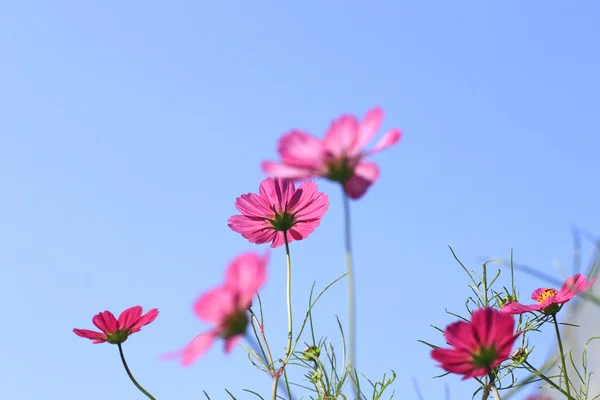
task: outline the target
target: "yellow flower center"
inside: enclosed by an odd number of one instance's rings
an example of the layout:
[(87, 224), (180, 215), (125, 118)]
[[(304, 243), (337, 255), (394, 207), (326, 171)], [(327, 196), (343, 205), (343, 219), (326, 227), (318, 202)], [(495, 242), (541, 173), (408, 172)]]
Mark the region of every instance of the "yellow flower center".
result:
[(537, 300), (540, 304), (548, 298), (553, 296), (557, 294), (557, 290), (552, 288), (547, 288), (542, 292), (540, 293)]

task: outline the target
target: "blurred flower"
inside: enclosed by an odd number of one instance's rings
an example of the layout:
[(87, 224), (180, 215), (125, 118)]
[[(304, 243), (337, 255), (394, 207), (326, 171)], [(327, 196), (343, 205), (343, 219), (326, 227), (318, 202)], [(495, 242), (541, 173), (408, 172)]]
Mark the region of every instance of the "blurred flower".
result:
[(540, 288), (535, 290), (532, 294), (531, 298), (539, 303), (538, 304), (524, 305), (518, 302), (510, 302), (501, 307), (500, 310), (502, 313), (514, 315), (529, 312), (541, 311), (545, 314), (556, 314), (561, 308), (563, 304), (567, 302), (580, 293), (586, 290), (594, 283), (597, 278), (594, 278), (587, 281), (585, 276), (581, 274), (576, 274), (565, 281), (559, 291), (552, 288)]
[(202, 295), (196, 302), (194, 306), (194, 311), (199, 318), (215, 324), (214, 328), (207, 332), (196, 336), (188, 346), (177, 352), (165, 355), (164, 359), (181, 358), (181, 363), (186, 366), (191, 364), (209, 348), (216, 339), (221, 338), (225, 340), (225, 353), (229, 353), (238, 340), (245, 332), (249, 321), (247, 311), (250, 307), (253, 296), (266, 280), (266, 269), (268, 261), (268, 254), (262, 257), (254, 253), (244, 253), (232, 261), (227, 269), (224, 284)]
[(95, 326), (103, 332), (99, 332), (82, 329), (73, 329), (74, 333), (81, 337), (93, 340), (93, 344), (108, 342), (112, 344), (120, 344), (127, 340), (128, 336), (132, 334), (140, 331), (142, 327), (149, 324), (155, 320), (159, 313), (156, 308), (149, 311), (144, 315), (142, 315), (143, 308), (139, 306), (134, 306), (122, 312), (117, 320), (113, 314), (109, 311), (101, 312), (93, 317), (92, 321)]
[(367, 190), (377, 179), (379, 175), (379, 168), (375, 163), (362, 161), (367, 157), (395, 144), (401, 139), (401, 133), (398, 129), (394, 128), (387, 132), (375, 145), (370, 151), (365, 150), (366, 145), (373, 139), (383, 119), (383, 110), (379, 107), (375, 107), (367, 113), (362, 122), (352, 115), (344, 115), (333, 121), (325, 137), (322, 141), (306, 133), (296, 130), (291, 131), (280, 138), (278, 145), (278, 152), (281, 158), (282, 162), (264, 161), (262, 165), (263, 171), (272, 176), (300, 180), (316, 177), (324, 177), (330, 180), (341, 183), (349, 197), (357, 199), (364, 195)]
[(529, 395), (526, 399), (527, 400), (553, 400), (551, 397), (543, 395), (537, 394), (533, 395)]
[(505, 315), (492, 308), (481, 308), (472, 313), (471, 322), (459, 321), (448, 326), (444, 333), (446, 340), (454, 348), (439, 348), (432, 350), (431, 357), (441, 363), (441, 367), (449, 372), (464, 375), (463, 380), (469, 378), (483, 376), (487, 374), (494, 368), (510, 357), (511, 349), (516, 339), (520, 333), (514, 334), (514, 320), (511, 316)]
[(319, 224), (321, 219), (328, 209), (329, 203), (327, 195), (318, 191), (317, 185), (312, 181), (305, 182), (296, 189), (292, 181), (278, 178), (266, 178), (260, 183), (259, 194), (250, 193), (242, 195), (236, 199), (235, 205), (242, 215), (235, 215), (229, 218), (228, 225), (232, 230), (241, 234), (252, 243), (260, 244), (272, 242), (270, 247), (274, 248), (284, 244), (284, 232), (287, 232), (288, 242), (305, 239)]

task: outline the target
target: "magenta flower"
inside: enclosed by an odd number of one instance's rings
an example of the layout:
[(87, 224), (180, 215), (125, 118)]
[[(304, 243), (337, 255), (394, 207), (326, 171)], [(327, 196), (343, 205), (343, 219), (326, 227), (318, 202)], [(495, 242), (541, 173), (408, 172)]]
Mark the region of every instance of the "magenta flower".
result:
[(206, 321), (214, 323), (214, 328), (205, 333), (196, 336), (189, 345), (182, 350), (167, 355), (163, 358), (169, 359), (181, 357), (182, 365), (187, 366), (191, 364), (199, 357), (206, 352), (215, 340), (221, 338), (225, 340), (225, 352), (229, 353), (233, 347), (245, 332), (249, 321), (247, 312), (251, 305), (253, 296), (266, 280), (266, 269), (268, 261), (268, 254), (262, 257), (254, 253), (244, 253), (231, 262), (226, 272), (225, 281), (223, 285), (205, 293), (195, 302), (194, 309), (197, 316)]
[(538, 311), (547, 314), (556, 314), (561, 308), (563, 304), (567, 302), (580, 293), (586, 290), (594, 283), (597, 278), (594, 278), (587, 281), (585, 276), (581, 274), (576, 274), (565, 281), (559, 291), (552, 288), (540, 288), (535, 290), (532, 294), (531, 298), (538, 304), (526, 305), (516, 302), (508, 302), (499, 309), (503, 313), (513, 315), (517, 315), (529, 312), (534, 312)]
[(117, 320), (113, 314), (109, 311), (101, 312), (93, 317), (92, 321), (95, 326), (103, 332), (99, 332), (82, 329), (73, 329), (73, 332), (78, 336), (92, 340), (94, 344), (107, 342), (113, 344), (119, 344), (124, 342), (132, 334), (140, 331), (142, 327), (149, 324), (155, 320), (159, 312), (156, 308), (149, 311), (144, 315), (142, 315), (143, 308), (139, 306), (134, 306), (122, 312)]
[(497, 309), (487, 308), (481, 308), (472, 313), (471, 322), (459, 321), (448, 326), (444, 333), (446, 340), (453, 348), (439, 348), (432, 350), (431, 357), (441, 363), (441, 367), (449, 372), (464, 375), (463, 380), (473, 377), (478, 377), (486, 375), (494, 368), (510, 357), (512, 346), (520, 333), (514, 334), (514, 320), (511, 316), (502, 314)]
[(305, 182), (296, 189), (292, 181), (278, 178), (266, 178), (260, 183), (259, 194), (248, 193), (237, 198), (235, 204), (242, 215), (236, 215), (229, 218), (228, 225), (232, 230), (241, 234), (252, 243), (260, 244), (272, 242), (270, 247), (274, 248), (284, 244), (284, 233), (287, 232), (288, 242), (305, 239), (319, 225), (321, 219), (327, 210), (329, 203), (327, 195), (318, 191), (317, 185), (312, 181)]
[(298, 180), (302, 180), (314, 177), (324, 177), (330, 180), (341, 183), (349, 197), (356, 199), (360, 198), (377, 179), (379, 175), (379, 168), (375, 163), (363, 161), (365, 158), (397, 143), (401, 137), (401, 132), (395, 128), (387, 132), (375, 145), (371, 150), (365, 151), (366, 145), (373, 139), (383, 119), (383, 111), (379, 106), (369, 111), (362, 122), (352, 115), (343, 115), (333, 122), (323, 141), (301, 131), (295, 130), (282, 136), (278, 145), (278, 151), (281, 157), (281, 162), (266, 161), (262, 163), (263, 171), (272, 176)]

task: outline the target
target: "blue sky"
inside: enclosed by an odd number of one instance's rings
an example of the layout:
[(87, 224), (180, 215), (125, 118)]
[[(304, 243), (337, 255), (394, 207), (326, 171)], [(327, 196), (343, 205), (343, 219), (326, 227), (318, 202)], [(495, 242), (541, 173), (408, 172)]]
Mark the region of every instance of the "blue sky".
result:
[[(160, 317), (124, 345), (134, 375), (159, 399), (199, 399), (204, 389), (215, 399), (225, 399), (225, 387), (244, 399), (243, 387), (267, 394), (271, 379), (251, 367), (242, 348), (225, 358), (219, 344), (190, 369), (156, 360), (162, 353), (180, 348), (194, 335), (209, 328), (193, 316), (190, 305), (200, 293), (220, 282), (227, 262), (244, 250), (266, 251), (268, 247), (252, 245), (226, 227), (238, 194), (255, 191), (263, 177), (259, 161), (273, 157), (280, 134), (297, 127), (321, 137), (332, 119), (345, 111), (361, 115), (377, 103), (385, 108), (384, 129), (396, 126), (405, 134), (400, 144), (375, 157), (382, 170), (381, 179), (362, 200), (352, 203), (358, 301), (359, 367), (373, 380), (392, 368), (399, 374), (395, 387), (399, 398), (416, 399), (411, 380), (417, 378), (425, 399), (442, 399), (446, 383), (454, 400), (468, 398), (476, 386), (453, 377), (432, 380), (440, 371), (417, 339), (442, 342), (430, 324), (443, 326), (453, 320), (443, 308), (462, 311), (469, 283), (446, 247), (451, 244), (464, 262), (474, 268), (486, 257), (507, 256), (513, 247), (516, 259), (562, 279), (550, 261), (557, 259), (570, 269), (572, 256), (570, 223), (599, 233), (597, 172), (599, 74), (597, 17), (600, 7), (595, 1), (559, 2), (311, 1), (297, 2), (108, 2), (9, 2), (0, 14), (0, 183), (3, 193), (0, 199), (0, 298), (5, 325), (0, 343), (0, 397), (27, 400), (50, 398), (73, 399), (142, 398), (123, 372), (116, 346), (94, 345), (73, 335), (72, 328), (91, 328), (92, 315), (106, 309), (117, 312), (134, 305), (160, 308)], [(292, 244), (295, 304), (303, 308), (313, 279), (321, 287), (344, 272), (341, 198), (337, 186), (319, 180), (320, 187), (330, 195), (331, 206), (320, 227), (307, 241)], [(269, 336), (275, 353), (283, 354), (286, 336), (284, 252), (272, 251), (268, 282), (264, 289)], [(345, 283), (331, 289), (317, 309), (318, 334), (339, 342), (334, 315), (346, 322)], [(544, 283), (521, 273), (517, 281), (525, 295)], [(541, 350), (549, 338), (541, 333)]]

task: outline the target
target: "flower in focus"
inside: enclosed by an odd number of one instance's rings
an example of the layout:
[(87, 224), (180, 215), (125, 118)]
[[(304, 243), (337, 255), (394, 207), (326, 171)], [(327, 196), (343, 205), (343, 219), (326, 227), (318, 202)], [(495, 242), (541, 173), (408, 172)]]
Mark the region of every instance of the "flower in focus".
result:
[(225, 340), (225, 352), (229, 353), (239, 339), (245, 332), (249, 321), (247, 312), (251, 305), (253, 296), (266, 280), (266, 269), (268, 261), (268, 254), (262, 257), (254, 253), (244, 253), (231, 262), (227, 270), (224, 284), (202, 295), (196, 302), (194, 306), (194, 311), (198, 317), (206, 321), (214, 323), (214, 328), (205, 333), (196, 336), (188, 346), (177, 352), (166, 355), (165, 359), (180, 358), (182, 365), (187, 366), (191, 364), (206, 351), (216, 339), (221, 338)]
[(471, 322), (459, 321), (448, 326), (444, 333), (446, 340), (453, 348), (437, 348), (431, 351), (431, 357), (441, 363), (441, 367), (449, 372), (464, 375), (462, 380), (474, 377), (478, 377), (486, 375), (494, 368), (510, 357), (512, 346), (520, 333), (514, 334), (514, 320), (511, 316), (502, 314), (497, 310), (490, 308), (481, 308), (472, 313)]
[(327, 194), (318, 191), (317, 185), (312, 181), (303, 182), (296, 190), (293, 181), (277, 178), (266, 178), (260, 183), (259, 194), (250, 193), (242, 195), (236, 199), (235, 205), (242, 215), (235, 215), (229, 218), (228, 225), (232, 230), (241, 234), (252, 243), (260, 244), (272, 242), (270, 247), (274, 248), (284, 244), (284, 233), (287, 233), (288, 242), (305, 239), (318, 226), (329, 205)]
[(538, 304), (524, 305), (518, 302), (509, 302), (500, 308), (501, 313), (515, 315), (531, 312), (539, 311), (545, 314), (556, 314), (561, 308), (563, 304), (567, 302), (580, 293), (586, 290), (594, 283), (597, 278), (593, 278), (588, 281), (584, 275), (580, 274), (576, 274), (565, 281), (559, 291), (552, 288), (539, 288), (533, 292), (531, 297)]
[(371, 150), (365, 150), (366, 145), (373, 139), (383, 119), (383, 110), (379, 107), (375, 107), (367, 113), (362, 122), (352, 115), (343, 115), (333, 122), (322, 141), (302, 131), (294, 130), (282, 136), (278, 144), (278, 151), (282, 162), (264, 161), (262, 165), (263, 171), (272, 176), (298, 180), (302, 180), (314, 177), (324, 177), (332, 181), (341, 183), (349, 197), (356, 199), (362, 197), (379, 176), (379, 168), (375, 163), (363, 161), (365, 158), (397, 143), (401, 137), (401, 131), (395, 128), (387, 132), (375, 145)]
[(92, 321), (95, 326), (103, 332), (99, 332), (82, 329), (74, 329), (73, 332), (78, 336), (92, 340), (94, 344), (107, 342), (113, 344), (122, 344), (132, 334), (140, 331), (142, 327), (149, 324), (155, 320), (159, 312), (157, 308), (153, 309), (142, 315), (143, 308), (139, 306), (134, 306), (122, 312), (117, 320), (113, 314), (109, 311), (103, 311), (93, 317)]

